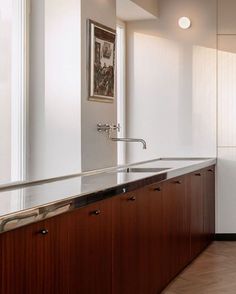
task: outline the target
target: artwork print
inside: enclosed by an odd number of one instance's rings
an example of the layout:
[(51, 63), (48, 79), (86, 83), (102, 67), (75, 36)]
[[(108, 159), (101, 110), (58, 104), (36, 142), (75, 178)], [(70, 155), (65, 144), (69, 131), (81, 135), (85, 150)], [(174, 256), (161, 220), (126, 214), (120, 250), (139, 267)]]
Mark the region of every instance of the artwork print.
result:
[(116, 38), (116, 34), (115, 30), (106, 27), (90, 20), (89, 24), (90, 34), (90, 44), (89, 77), (90, 83), (89, 96), (89, 100), (94, 100), (104, 102), (113, 102), (115, 98), (115, 60)]

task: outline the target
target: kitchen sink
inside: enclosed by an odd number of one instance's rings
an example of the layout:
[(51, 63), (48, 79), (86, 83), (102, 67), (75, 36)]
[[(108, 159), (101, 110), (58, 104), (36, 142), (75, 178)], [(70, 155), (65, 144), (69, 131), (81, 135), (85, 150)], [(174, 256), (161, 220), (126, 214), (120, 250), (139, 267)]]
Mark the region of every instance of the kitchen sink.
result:
[(172, 168), (124, 168), (126, 169), (121, 169), (116, 172), (123, 173), (156, 173), (169, 170), (170, 169)]

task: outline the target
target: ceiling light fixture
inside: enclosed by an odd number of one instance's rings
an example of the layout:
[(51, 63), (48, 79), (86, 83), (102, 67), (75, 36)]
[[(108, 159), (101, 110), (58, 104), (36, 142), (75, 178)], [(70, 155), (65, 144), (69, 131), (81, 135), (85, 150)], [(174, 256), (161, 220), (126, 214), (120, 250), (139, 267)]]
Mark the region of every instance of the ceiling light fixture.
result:
[(185, 29), (189, 29), (191, 26), (191, 20), (187, 17), (180, 17), (178, 23), (180, 28)]

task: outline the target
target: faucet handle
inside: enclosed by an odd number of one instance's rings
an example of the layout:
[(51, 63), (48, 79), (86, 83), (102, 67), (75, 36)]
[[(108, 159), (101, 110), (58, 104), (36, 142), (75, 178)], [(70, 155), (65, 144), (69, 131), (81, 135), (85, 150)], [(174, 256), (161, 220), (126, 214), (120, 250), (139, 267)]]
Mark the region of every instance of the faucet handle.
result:
[(100, 132), (109, 132), (111, 128), (112, 127), (108, 124), (106, 124), (98, 123), (97, 126), (97, 131)]
[(114, 125), (116, 124), (112, 124), (111, 126), (110, 124), (110, 130), (112, 131), (116, 131), (116, 129), (119, 133), (121, 128), (120, 124)]
[(115, 128), (119, 133), (121, 130), (121, 126), (118, 122), (117, 126), (115, 126)]
[(120, 124), (114, 125), (116, 124), (110, 124), (112, 125), (107, 124), (103, 124), (99, 123), (98, 125), (97, 123), (97, 131), (100, 132), (108, 132), (118, 130), (116, 131), (120, 132), (121, 128)]

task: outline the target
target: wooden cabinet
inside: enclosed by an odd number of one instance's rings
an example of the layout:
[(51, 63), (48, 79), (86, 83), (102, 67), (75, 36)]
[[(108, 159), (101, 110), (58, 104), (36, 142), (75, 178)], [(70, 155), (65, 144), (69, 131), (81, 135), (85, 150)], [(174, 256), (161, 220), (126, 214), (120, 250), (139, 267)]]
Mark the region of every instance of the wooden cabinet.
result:
[(163, 230), (162, 221), (162, 185), (153, 185), (121, 196), (113, 199), (113, 275), (113, 293), (121, 294), (140, 293), (159, 293), (163, 286), (162, 274), (163, 266), (162, 243)]
[(191, 259), (195, 258), (205, 247), (204, 232), (204, 175), (205, 171), (199, 171), (193, 173), (189, 175), (188, 184), (188, 191), (190, 198), (190, 222), (191, 242)]
[(206, 245), (207, 245), (214, 240), (215, 232), (215, 169), (214, 167), (210, 167), (205, 170), (204, 177), (204, 229), (205, 241)]
[(163, 222), (164, 234), (164, 248), (163, 253), (166, 257), (166, 261), (165, 266), (163, 269), (164, 275), (164, 283), (167, 284), (174, 277), (187, 265), (189, 261), (190, 247), (190, 238), (189, 215), (189, 205), (188, 196), (186, 192), (186, 181), (185, 177), (179, 177), (181, 178), (174, 179), (168, 182), (164, 183), (163, 192), (163, 210), (164, 218)]
[(195, 257), (213, 240), (215, 229), (215, 181), (214, 166), (191, 174), (152, 185), (102, 201), (68, 213), (0, 235), (0, 293), (9, 294), (105, 294), (128, 294), (132, 293), (143, 294), (157, 294)]
[(190, 211), (191, 219), (190, 223), (191, 225), (191, 257), (194, 258), (211, 242), (214, 240), (215, 230), (215, 171), (214, 166), (206, 169), (193, 173), (189, 175), (188, 184), (188, 192), (190, 196), (191, 200), (191, 207)]
[(0, 285), (1, 293), (8, 294), (18, 294), (22, 293), (26, 294), (57, 293), (67, 293), (67, 286), (69, 282), (68, 269), (68, 262), (66, 258), (69, 250), (67, 241), (68, 239), (67, 220), (68, 216), (64, 215), (51, 220), (24, 227), (20, 229), (1, 235), (1, 251), (0, 274)]
[(112, 227), (112, 220), (111, 216), (112, 210), (112, 198), (89, 206), (70, 213), (70, 217), (69, 228), (70, 232), (69, 237), (69, 250), (70, 272), (70, 287), (69, 293), (78, 294), (111, 294), (112, 290)]
[(111, 253), (112, 245), (111, 222), (111, 199), (88, 207), (35, 224), (10, 232), (1, 235), (0, 272), (0, 293), (9, 294), (50, 294), (64, 294), (79, 293), (90, 294), (95, 293), (110, 294), (112, 281), (111, 262), (112, 257)]
[(147, 188), (149, 197), (149, 225), (148, 227), (149, 241), (149, 291), (148, 293), (153, 294), (160, 293), (163, 288), (164, 282), (164, 276), (163, 274), (165, 266), (165, 257), (163, 254), (163, 250), (165, 245), (163, 241), (164, 241), (163, 227), (163, 184), (156, 184), (150, 186)]
[[(142, 266), (146, 267), (146, 264), (142, 264), (143, 259), (143, 255), (146, 255), (145, 239), (141, 240), (140, 238), (141, 232), (144, 228), (146, 220), (146, 203), (143, 203), (142, 195), (137, 191), (125, 194), (113, 199), (113, 258), (113, 293), (124, 293), (122, 294), (131, 293), (141, 293), (139, 288), (144, 286), (140, 283), (143, 279), (138, 275), (145, 271), (144, 267), (142, 271), (141, 265)], [(139, 259), (139, 254), (141, 244), (144, 245), (143, 253)]]

